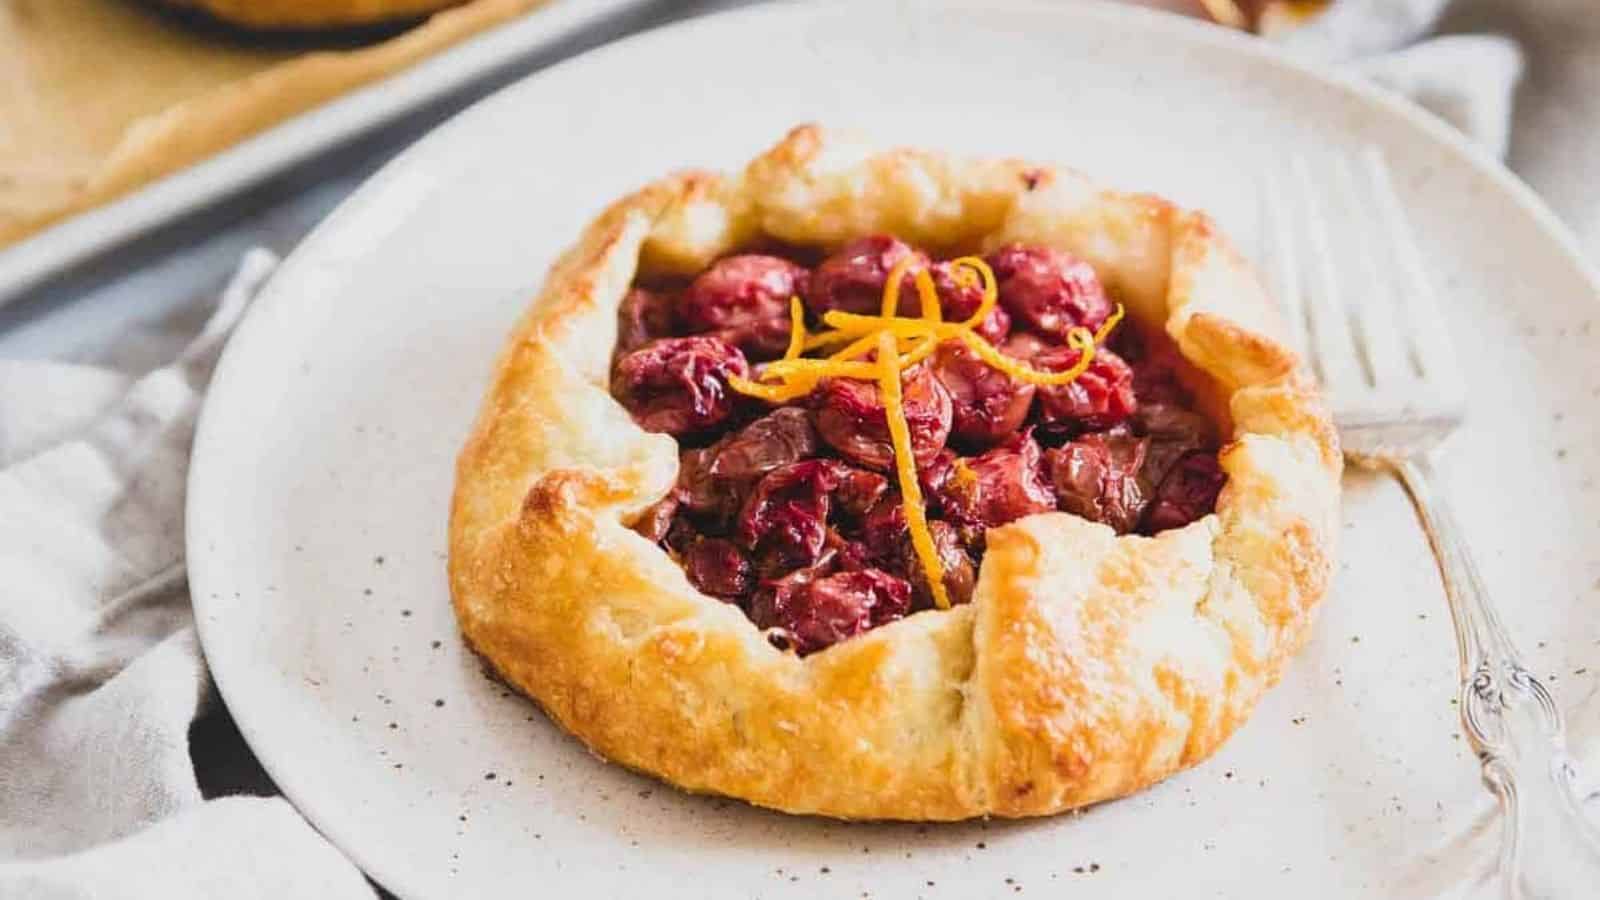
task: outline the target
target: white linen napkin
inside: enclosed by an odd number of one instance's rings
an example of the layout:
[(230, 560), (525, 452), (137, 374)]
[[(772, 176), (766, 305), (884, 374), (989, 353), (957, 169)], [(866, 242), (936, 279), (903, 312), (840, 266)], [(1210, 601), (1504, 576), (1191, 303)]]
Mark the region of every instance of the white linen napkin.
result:
[(202, 801), (189, 751), (189, 728), (212, 692), (196, 639), (184, 576), (182, 516), (189, 449), (202, 396), (223, 343), (277, 258), (257, 250), (248, 255), (207, 322), (171, 362), (138, 378), (94, 367), (44, 363), (0, 363), (0, 886), (2, 898), (371, 898), (363, 876), (278, 797)]
[[(138, 377), (105, 366), (0, 361), (0, 898), (318, 898), (372, 897), (359, 872), (278, 798), (202, 799), (190, 758), (189, 727), (214, 694), (196, 643), (184, 578), (182, 511), (188, 451), (198, 407), (223, 341), (276, 262), (270, 252), (251, 252), (212, 313), (170, 362)], [(1474, 35), (1418, 39), (1462, 7), (1519, 16), (1510, 3), (1434, 0), (1338, 0), (1333, 14), (1282, 40), (1293, 53), (1348, 64), (1423, 104), (1498, 155), (1509, 151), (1516, 166), (1526, 93), (1512, 103), (1524, 57), (1506, 37)], [(1522, 150), (1537, 168), (1521, 169), (1581, 229), (1600, 218), (1600, 157)], [(1548, 131), (1600, 133), (1600, 103), (1585, 105), (1546, 83), (1533, 102), (1591, 115), (1576, 122), (1557, 116), (1527, 120)], [(1572, 727), (1586, 749), (1600, 747), (1600, 718), (1585, 712)], [(1583, 0), (1528, 0), (1524, 12), (1533, 16)], [(1481, 821), (1461, 841), (1476, 844), (1496, 838)], [(1590, 28), (1583, 53), (1600, 61), (1600, 34)], [(1600, 226), (1590, 231), (1590, 247), (1600, 255)]]

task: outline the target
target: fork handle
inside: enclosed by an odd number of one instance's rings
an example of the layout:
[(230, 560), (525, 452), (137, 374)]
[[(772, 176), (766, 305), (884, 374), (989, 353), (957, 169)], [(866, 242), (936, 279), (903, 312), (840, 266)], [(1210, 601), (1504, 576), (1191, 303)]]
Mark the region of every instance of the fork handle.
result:
[(1448, 599), (1457, 640), (1461, 670), (1459, 705), (1464, 732), (1481, 762), (1484, 781), (1498, 799), (1504, 816), (1499, 873), (1506, 898), (1547, 898), (1591, 896), (1600, 888), (1600, 831), (1585, 817), (1576, 786), (1576, 771), (1566, 747), (1562, 715), (1546, 688), (1521, 662), (1483, 584), (1458, 527), (1442, 496), (1434, 490), (1436, 475), (1426, 453), (1394, 464), (1393, 468), (1413, 500), (1437, 560)]

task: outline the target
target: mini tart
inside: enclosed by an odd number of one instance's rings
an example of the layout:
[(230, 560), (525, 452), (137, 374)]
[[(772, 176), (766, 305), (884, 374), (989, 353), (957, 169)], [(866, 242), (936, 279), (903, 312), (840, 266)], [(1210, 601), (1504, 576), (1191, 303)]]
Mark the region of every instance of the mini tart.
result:
[(159, 0), (169, 6), (198, 9), (225, 21), (248, 28), (271, 29), (304, 29), (349, 27), (416, 18), (459, 4), (465, 0)]
[[(1155, 197), (1106, 191), (1073, 171), (1012, 160), (971, 160), (918, 150), (881, 148), (805, 125), (733, 177), (693, 171), (667, 177), (610, 206), (558, 261), (504, 348), (477, 422), (459, 460), (450, 524), (450, 582), (463, 635), (501, 676), (602, 756), (694, 791), (724, 794), (787, 812), (865, 819), (939, 820), (1049, 814), (1128, 794), (1205, 759), (1239, 726), (1303, 642), (1332, 570), (1342, 464), (1334, 429), (1309, 377), (1281, 340), (1273, 304), (1250, 269), (1208, 218)], [(1065, 513), (1034, 514), (990, 531), (971, 604), (917, 613), (805, 657), (775, 649), (737, 607), (695, 591), (681, 567), (628, 525), (673, 487), (679, 461), (676, 440), (641, 430), (606, 389), (619, 303), (636, 275), (693, 275), (720, 257), (763, 240), (831, 248), (859, 235), (884, 232), (924, 247), (979, 253), (1014, 240), (1053, 245), (1089, 261), (1138, 327), (1168, 335), (1191, 368), (1184, 381), (1229, 437), (1218, 457), (1228, 478), (1213, 515), (1152, 537), (1131, 536)]]

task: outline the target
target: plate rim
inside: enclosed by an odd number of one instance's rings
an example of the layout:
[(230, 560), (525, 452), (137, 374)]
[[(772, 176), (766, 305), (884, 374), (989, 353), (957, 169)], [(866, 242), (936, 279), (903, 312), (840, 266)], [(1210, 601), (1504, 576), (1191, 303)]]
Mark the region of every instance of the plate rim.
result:
[[(340, 817), (335, 807), (303, 789), (291, 767), (273, 759), (262, 725), (230, 684), (233, 667), (245, 661), (211, 653), (221, 640), (209, 596), (222, 596), (195, 584), (211, 578), (204, 543), (194, 525), (201, 508), (209, 504), (212, 463), (207, 449), (216, 439), (214, 422), (224, 415), (216, 398), (238, 374), (243, 347), (266, 318), (262, 310), (281, 302), (302, 268), (315, 265), (315, 254), (327, 234), (336, 233), (434, 146), (471, 129), (471, 122), (545, 74), (606, 65), (614, 56), (624, 56), (639, 44), (680, 39), (676, 36), (714, 21), (727, 27), (759, 30), (766, 21), (798, 20), (822, 10), (828, 14), (855, 7), (860, 0), (826, 0), (812, 3), (776, 2), (698, 15), (646, 29), (586, 51), (507, 84), (447, 118), (385, 163), (308, 233), (271, 276), (236, 327), (219, 359), (197, 420), (185, 504), (186, 554), (198, 637), (219, 694), (232, 713), (240, 733), (274, 783), (299, 814), (365, 874), (400, 897), (420, 896), (417, 885), (407, 883), (405, 867), (391, 864), (392, 857), (364, 852), (354, 823)], [(1589, 302), (1600, 303), (1600, 271), (1583, 253), (1575, 234), (1532, 189), (1499, 160), (1485, 154), (1449, 124), (1402, 97), (1361, 79), (1359, 75), (1300, 60), (1268, 41), (1171, 13), (1104, 0), (1062, 4), (1041, 0), (940, 0), (939, 7), (981, 12), (995, 9), (1058, 16), (1064, 21), (1093, 21), (1096, 27), (1129, 23), (1163, 40), (1190, 42), (1255, 57), (1294, 78), (1304, 78), (1334, 89), (1422, 133), (1439, 151), (1450, 155), (1524, 209), (1540, 232), (1589, 286)], [(925, 8), (887, 2), (879, 6), (898, 6), (913, 14), (928, 15)]]

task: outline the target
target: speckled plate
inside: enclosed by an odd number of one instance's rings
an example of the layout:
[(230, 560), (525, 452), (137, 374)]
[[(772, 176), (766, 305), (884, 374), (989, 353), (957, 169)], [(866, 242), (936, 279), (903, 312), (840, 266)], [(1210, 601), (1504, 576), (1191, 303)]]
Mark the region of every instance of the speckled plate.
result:
[(1564, 234), (1526, 189), (1427, 117), (1375, 93), (1304, 71), (1245, 38), (1162, 15), (1096, 4), (970, 3), (930, 10), (921, 4), (781, 6), (686, 23), (601, 49), (506, 90), (447, 124), (386, 168), (305, 241), (257, 303), (220, 365), (197, 439), (189, 508), (190, 571), (205, 649), (226, 702), (267, 769), (308, 818), (381, 883), (405, 897), (592, 896), (724, 897), (1061, 895), (1212, 896), (1271, 891), (1299, 897), (1436, 896), (1494, 836), (1480, 827), (1490, 803), (1457, 730), (1453, 646), (1432, 563), (1400, 491), (1384, 479), (1349, 478), (1341, 569), (1313, 640), (1250, 721), (1212, 761), (1126, 800), (1051, 820), (934, 826), (849, 824), (794, 818), (680, 792), (596, 760), (524, 701), (488, 679), (455, 630), (445, 583), (445, 525), (453, 462), (504, 336), (553, 257), (608, 200), (675, 166), (737, 164), (801, 120), (819, 119), (930, 147), (1061, 160), (1112, 181), (1213, 210), (1247, 248), (1258, 238), (1258, 175), (1290, 150), (1317, 154), (1375, 144), (1389, 159), (1451, 316), (1446, 323), (1469, 361), (1474, 403), (1469, 427), (1447, 456), (1445, 473), (1516, 633), (1570, 704), (1596, 687), (1600, 416), (1596, 288)]

